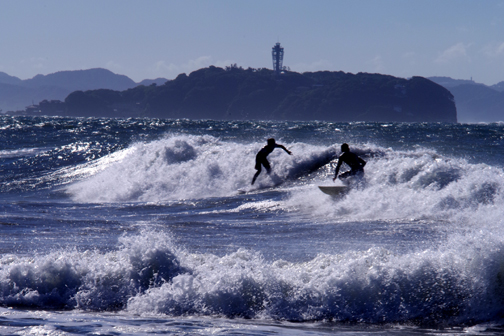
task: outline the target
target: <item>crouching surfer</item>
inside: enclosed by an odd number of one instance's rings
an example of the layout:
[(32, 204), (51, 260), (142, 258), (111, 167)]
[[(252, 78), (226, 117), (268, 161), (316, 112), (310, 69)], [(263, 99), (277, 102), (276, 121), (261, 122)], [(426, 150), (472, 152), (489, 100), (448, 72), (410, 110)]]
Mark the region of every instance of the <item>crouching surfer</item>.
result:
[(266, 157), (276, 148), (281, 148), (290, 155), (293, 154), (288, 150), (281, 144), (277, 144), (273, 138), (267, 139), (267, 145), (258, 152), (256, 156), (256, 161), (255, 168), (257, 171), (254, 176), (251, 183), (253, 185), (256, 179), (261, 172), (261, 166), (265, 166), (264, 167), (269, 175), (271, 171), (271, 167)]
[(335, 177), (334, 175), (333, 182), (338, 178), (338, 175), (342, 163), (346, 163), (350, 167), (350, 171), (345, 172), (339, 175), (340, 180), (344, 180), (351, 176), (360, 177), (364, 177), (364, 167), (366, 164), (366, 162), (355, 154), (350, 151), (348, 144), (345, 143), (341, 145), (341, 149), (342, 153), (339, 157), (335, 172)]

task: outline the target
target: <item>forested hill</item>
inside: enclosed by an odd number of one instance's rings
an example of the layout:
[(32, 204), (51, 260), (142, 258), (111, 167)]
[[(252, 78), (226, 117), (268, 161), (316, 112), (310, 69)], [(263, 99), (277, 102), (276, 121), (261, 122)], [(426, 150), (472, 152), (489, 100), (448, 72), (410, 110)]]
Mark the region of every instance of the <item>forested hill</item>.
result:
[(420, 77), (414, 77), (408, 80), (385, 75), (363, 73), (353, 74), (341, 72), (320, 72), (306, 73), (286, 72), (276, 76), (272, 70), (264, 69), (244, 69), (234, 66), (224, 69), (212, 66), (192, 72), (189, 76), (183, 74), (163, 85), (138, 86), (124, 91), (103, 90), (77, 91), (67, 96), (64, 103), (43, 101), (40, 105), (41, 113), (48, 115), (175, 118), (229, 120), (302, 120), (351, 121), (443, 122), (456, 122), (456, 109), (452, 94), (445, 88), (427, 79)]

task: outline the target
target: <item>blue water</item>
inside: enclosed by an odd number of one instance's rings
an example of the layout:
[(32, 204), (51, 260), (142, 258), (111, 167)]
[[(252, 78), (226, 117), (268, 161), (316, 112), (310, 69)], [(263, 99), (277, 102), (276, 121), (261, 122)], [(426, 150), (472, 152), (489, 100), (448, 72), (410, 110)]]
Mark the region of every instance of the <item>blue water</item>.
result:
[[(490, 335), (504, 333), (504, 124), (427, 124), (295, 122), (190, 121), (186, 120), (13, 117), (0, 116), (0, 334), (25, 335), (56, 335), (81, 334), (122, 335), (168, 334), (187, 335), (377, 335), (461, 334)], [(367, 162), (365, 180), (337, 199), (322, 193), (316, 186), (333, 185), (334, 162), (344, 141)], [(255, 155), (271, 136), (294, 153), (290, 156), (278, 149), (268, 156), (274, 173), (262, 173), (252, 187)]]

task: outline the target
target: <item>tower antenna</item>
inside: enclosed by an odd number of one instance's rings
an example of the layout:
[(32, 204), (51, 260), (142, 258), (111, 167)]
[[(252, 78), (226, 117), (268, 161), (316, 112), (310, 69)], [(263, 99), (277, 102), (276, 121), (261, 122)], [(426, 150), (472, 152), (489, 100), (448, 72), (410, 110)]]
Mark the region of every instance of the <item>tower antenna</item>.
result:
[(283, 69), (282, 63), (283, 65), (284, 48), (282, 47), (278, 41), (272, 49), (273, 70), (274, 70), (276, 75), (280, 75), (280, 73)]

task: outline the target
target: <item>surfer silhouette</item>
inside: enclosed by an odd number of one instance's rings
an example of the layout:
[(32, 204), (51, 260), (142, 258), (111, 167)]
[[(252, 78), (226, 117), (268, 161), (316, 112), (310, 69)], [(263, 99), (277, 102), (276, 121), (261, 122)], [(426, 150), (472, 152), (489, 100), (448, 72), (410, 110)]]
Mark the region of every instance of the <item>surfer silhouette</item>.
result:
[(338, 174), (342, 163), (346, 163), (350, 168), (352, 170), (342, 173), (339, 177), (341, 180), (345, 179), (351, 176), (364, 176), (364, 167), (366, 164), (366, 162), (355, 154), (350, 151), (348, 144), (345, 143), (341, 145), (341, 151), (343, 152), (339, 157), (335, 172), (335, 176), (333, 179), (334, 182), (338, 176)]
[(293, 154), (288, 150), (281, 144), (277, 144), (273, 138), (267, 139), (267, 145), (262, 148), (256, 155), (256, 161), (255, 168), (257, 171), (254, 176), (251, 183), (253, 185), (256, 179), (261, 172), (261, 166), (265, 166), (264, 167), (269, 175), (271, 171), (271, 167), (266, 157), (276, 148), (281, 148), (290, 155)]

